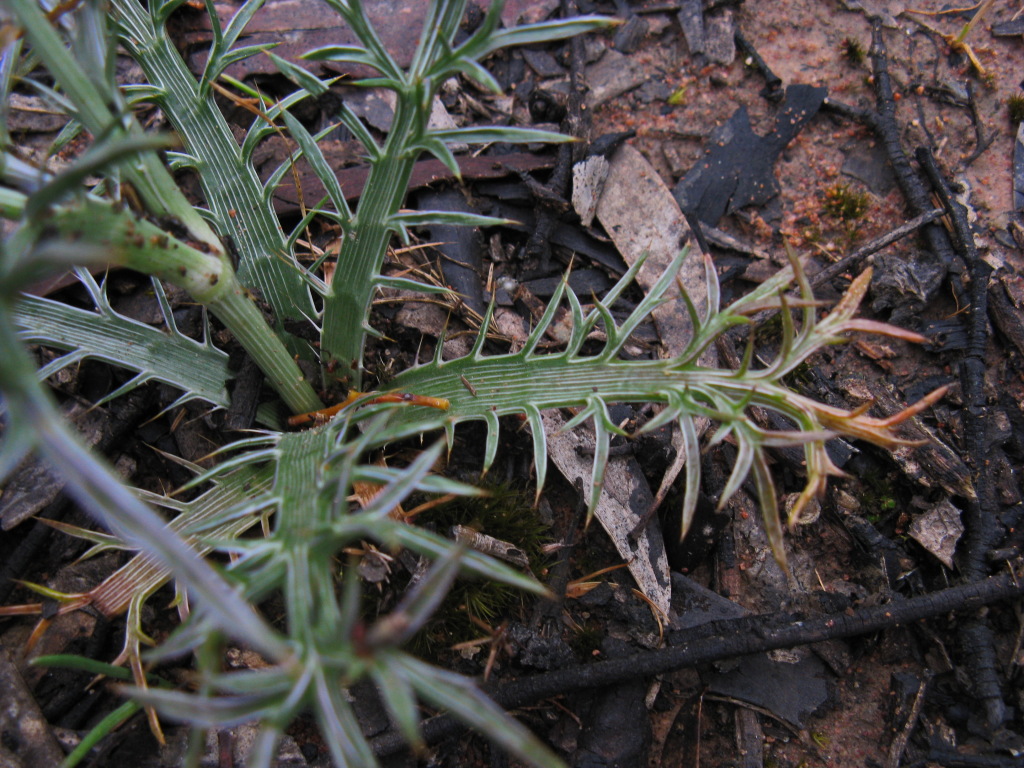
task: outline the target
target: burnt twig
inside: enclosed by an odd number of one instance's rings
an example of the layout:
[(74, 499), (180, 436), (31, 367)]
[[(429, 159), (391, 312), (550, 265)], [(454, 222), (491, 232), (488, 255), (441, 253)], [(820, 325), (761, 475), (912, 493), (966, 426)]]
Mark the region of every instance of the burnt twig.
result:
[(944, 209), (934, 208), (919, 215), (902, 225), (868, 243), (847, 256), (830, 265), (814, 276), (811, 281), (812, 288), (817, 288), (843, 273), (850, 270), (856, 270), (865, 259), (891, 244), (916, 231), (923, 226), (945, 215)]
[(983, 123), (972, 82), (968, 80), (966, 85), (968, 94), (971, 120), (975, 132), (976, 148), (964, 161), (964, 167), (968, 167), (988, 149), (994, 141), (996, 136), (995, 131), (986, 137), (983, 131)]
[[(902, 192), (915, 215), (921, 215), (933, 208), (928, 188), (911, 165), (900, 141), (895, 111), (895, 102), (889, 70), (887, 53), (883, 37), (881, 21), (877, 18), (872, 20), (872, 44), (870, 52), (875, 83), (877, 112), (873, 127), (886, 151)], [(944, 229), (934, 224), (924, 226), (923, 233), (931, 251), (947, 266), (952, 262), (954, 254)]]
[[(987, 455), (988, 411), (984, 392), (985, 350), (988, 338), (987, 294), (992, 268), (978, 255), (964, 206), (955, 200), (931, 153), (920, 148), (915, 156), (928, 176), (934, 190), (949, 214), (956, 247), (970, 278), (969, 303), (968, 347), (959, 368), (965, 406), (963, 419), (968, 458), (971, 463), (975, 498), (967, 499), (966, 532), (960, 554), (960, 568), (967, 581), (978, 581), (988, 574), (987, 553), (995, 542), (996, 522), (994, 484), (988, 464), (983, 458)], [(1006, 718), (1006, 709), (1000, 688), (1000, 678), (991, 628), (984, 619), (979, 617), (967, 622), (959, 632), (963, 654), (971, 671), (976, 696), (985, 703), (988, 726), (993, 729), (998, 728)]]
[[(864, 110), (830, 99), (826, 103), (828, 110), (871, 127), (885, 150), (899, 186), (915, 218), (925, 215), (934, 209), (928, 188), (924, 180), (913, 167), (902, 146), (896, 116), (896, 102), (893, 91), (887, 54), (880, 20), (876, 18), (872, 20), (872, 44), (870, 53), (875, 87), (876, 105), (875, 111)], [(949, 269), (955, 262), (955, 254), (945, 229), (929, 221), (921, 229), (929, 250), (944, 268)]]
[[(1011, 573), (886, 605), (801, 619), (785, 612), (709, 623), (693, 629), (687, 635), (684, 645), (643, 652), (625, 658), (581, 665), (514, 680), (490, 689), (493, 699), (504, 708), (511, 709), (554, 696), (621, 683), (732, 657), (834, 639), (853, 637), (881, 631), (954, 611), (972, 611), (997, 601), (1018, 598), (1024, 593), (1024, 587)], [(440, 716), (424, 722), (422, 732), (427, 742), (435, 742), (460, 730), (464, 726), (447, 716)], [(407, 747), (399, 733), (390, 732), (372, 741), (377, 756), (393, 754)]]
[(751, 43), (737, 28), (734, 38), (738, 48), (749, 58), (750, 62), (765, 79), (765, 86), (761, 91), (760, 95), (770, 101), (776, 102), (782, 99), (784, 95), (784, 90), (781, 78), (773, 72)]
[(986, 441), (988, 414), (984, 392), (985, 350), (988, 338), (987, 293), (992, 267), (979, 257), (963, 205), (955, 200), (931, 153), (924, 149), (918, 149), (917, 159), (927, 174), (937, 195), (950, 216), (955, 245), (970, 277), (969, 298), (968, 347), (960, 366), (961, 384), (966, 407), (964, 425), (968, 458), (973, 464), (973, 480), (977, 497), (967, 506), (971, 512), (968, 520), (966, 543), (962, 552), (961, 567), (966, 578), (976, 580), (987, 575), (986, 553), (993, 543), (992, 538), (995, 528), (995, 504), (992, 492), (992, 479), (983, 459), (987, 451)]

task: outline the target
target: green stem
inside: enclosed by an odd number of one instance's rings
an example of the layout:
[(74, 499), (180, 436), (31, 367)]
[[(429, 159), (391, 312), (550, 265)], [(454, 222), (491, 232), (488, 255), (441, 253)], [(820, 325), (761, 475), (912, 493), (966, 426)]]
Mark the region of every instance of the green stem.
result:
[(232, 272), (227, 275), (230, 279), (221, 298), (207, 304), (211, 312), (228, 327), (253, 359), (290, 409), (297, 414), (322, 409), (324, 406), (288, 351), (275, 333), (270, 329), (259, 310), (250, 299)]
[[(115, 115), (104, 96), (89, 79), (67, 49), (64, 43), (35, 0), (9, 0), (8, 5), (22, 26), (35, 54), (41, 58), (50, 72), (75, 105), (78, 119), (96, 137), (112, 132), (116, 135), (143, 135), (142, 129), (130, 114)], [(122, 163), (122, 170), (154, 215), (175, 217), (188, 229), (192, 236), (218, 252), (222, 251), (221, 243), (211, 228), (186, 199), (157, 154), (153, 152), (141, 152), (134, 160)]]
[(363, 351), (372, 301), (376, 288), (375, 279), (380, 273), (387, 247), (394, 230), (390, 219), (399, 210), (404, 199), (418, 154), (408, 150), (414, 139), (426, 129), (427, 117), (411, 98), (399, 93), (391, 130), (379, 160), (372, 165), (351, 229), (352, 234), (343, 241), (329, 294), (324, 297), (322, 348), (325, 363), (337, 362), (341, 371), (347, 371), (352, 385), (358, 388), (361, 384)]
[(0, 187), (0, 217), (13, 220), (18, 218), (22, 215), (27, 200), (27, 196), (15, 190), (10, 189), (6, 187)]
[[(148, 80), (162, 92), (158, 101), (184, 142), (188, 152), (195, 161), (201, 185), (219, 231), (231, 237), (239, 256), (239, 278), (273, 308), (277, 330), (281, 331), (287, 321), (302, 322), (316, 315), (309, 293), (286, 248), (286, 240), (268, 196), (251, 165), (242, 158), (241, 150), (211, 95), (202, 95), (198, 84), (164, 30), (156, 29), (148, 13), (134, 0), (113, 0), (112, 9), (122, 28), (121, 41), (145, 72)], [(305, 354), (309, 349), (302, 344), (291, 351)]]
[[(457, 420), (479, 419), (523, 413), (527, 406), (543, 409), (584, 406), (595, 394), (611, 402), (665, 402), (669, 391), (687, 391), (710, 404), (710, 398), (700, 396), (706, 392), (716, 392), (724, 399), (739, 402), (749, 396), (755, 404), (773, 404), (785, 392), (772, 381), (755, 377), (738, 378), (733, 370), (702, 367), (694, 363), (681, 365), (672, 359), (607, 361), (594, 357), (576, 357), (569, 360), (563, 355), (523, 355), (518, 354), (476, 358), (472, 355), (441, 363), (427, 363), (399, 374), (391, 383), (396, 390), (448, 400), (448, 414)], [(421, 417), (414, 409), (404, 409), (396, 415), (396, 424)]]
[(108, 203), (89, 200), (84, 204), (61, 209), (48, 221), (72, 241), (89, 243), (103, 249), (111, 262), (163, 279), (184, 289), (197, 301), (206, 306), (233, 334), (263, 371), (272, 385), (293, 412), (305, 412), (323, 408), (322, 404), (279, 338), (267, 324), (261, 313), (240, 284), (226, 258), (206, 253), (170, 237), (160, 228)]

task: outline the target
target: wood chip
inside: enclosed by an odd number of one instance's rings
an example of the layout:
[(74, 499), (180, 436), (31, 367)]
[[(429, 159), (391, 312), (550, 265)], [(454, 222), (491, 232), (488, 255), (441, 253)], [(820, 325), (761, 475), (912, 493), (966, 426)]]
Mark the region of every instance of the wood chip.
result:
[[(604, 489), (600, 496), (595, 516), (609, 536), (645, 596), (667, 616), (671, 601), (671, 578), (666, 552), (657, 520), (653, 520), (634, 541), (629, 535), (650, 507), (653, 497), (637, 461), (633, 456), (610, 457), (605, 473)], [(571, 484), (588, 490), (591, 482), (592, 456), (580, 455), (594, 447), (592, 435), (583, 427), (566, 432), (559, 432), (566, 422), (557, 412), (543, 413), (544, 428), (548, 434), (548, 453), (554, 463)]]

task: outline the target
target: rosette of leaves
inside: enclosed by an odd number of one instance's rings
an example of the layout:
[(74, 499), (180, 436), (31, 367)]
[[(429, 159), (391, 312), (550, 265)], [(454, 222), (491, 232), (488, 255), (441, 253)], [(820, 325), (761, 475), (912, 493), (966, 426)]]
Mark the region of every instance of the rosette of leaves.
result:
[[(388, 242), (423, 223), (495, 224), (486, 217), (400, 210), (413, 166), (426, 151), (458, 173), (452, 143), (563, 141), (565, 136), (510, 126), (436, 130), (427, 121), (440, 84), (457, 75), (497, 89), (480, 60), (501, 47), (560, 39), (608, 24), (592, 16), (500, 30), (501, 2), (493, 2), (480, 25), (459, 43), (456, 38), (466, 2), (432, 2), (412, 65), (402, 70), (381, 43), (358, 0), (328, 2), (357, 35), (361, 45), (321, 47), (306, 58), (360, 63), (380, 74), (358, 84), (388, 88), (396, 93), (395, 121), (382, 142), (345, 107), (337, 117), (364, 145), (371, 170), (358, 206), (352, 211), (314, 136), (289, 112), (299, 101), (324, 93), (330, 85), (294, 63), (274, 59), (298, 89), (275, 103), (257, 99), (252, 125), (239, 145), (213, 99), (227, 66), (265, 49), (238, 44), (261, 1), (248, 0), (225, 27), (208, 1), (214, 41), (201, 77), (192, 77), (164, 27), (181, 0), (83, 0), (45, 14), (33, 0), (8, 0), (21, 35), (10, 35), (0, 63), (0, 86), (5, 96), (13, 84), (33, 88), (69, 114), (68, 137), (83, 128), (93, 137), (89, 149), (58, 174), (35, 169), (20, 159), (6, 129), (2, 130), (0, 212), (14, 223), (0, 251), (0, 380), (6, 423), (0, 450), (0, 478), (8, 474), (29, 451), (36, 450), (64, 471), (76, 496), (120, 541), (91, 533), (98, 547), (126, 546), (139, 551), (128, 565), (87, 595), (68, 597), (68, 606), (90, 602), (107, 613), (130, 612), (124, 656), (144, 687), (139, 605), (172, 576), (193, 609), (188, 621), (158, 654), (196, 652), (204, 667), (199, 692), (139, 691), (140, 700), (202, 728), (258, 718), (263, 726), (253, 765), (271, 765), (282, 730), (302, 711), (313, 711), (338, 765), (374, 764), (344, 691), (360, 678), (371, 678), (405, 737), (419, 744), (418, 702), (449, 710), (533, 764), (556, 765), (556, 758), (463, 679), (414, 659), (400, 647), (422, 625), (461, 569), (534, 592), (544, 591), (534, 580), (392, 516), (409, 492), (473, 494), (472, 489), (429, 474), (441, 443), (399, 468), (376, 467), (371, 457), (386, 444), (442, 431), (450, 444), (457, 424), (476, 419), (487, 424), (486, 467), (496, 455), (502, 416), (522, 415), (532, 430), (539, 490), (545, 479), (546, 438), (540, 416), (542, 409), (575, 408), (566, 430), (592, 422), (596, 440), (590, 507), (601, 490), (611, 435), (622, 431), (607, 415), (612, 402), (655, 402), (663, 409), (645, 428), (675, 421), (681, 430), (687, 461), (683, 527), (693, 512), (699, 480), (697, 417), (720, 423), (710, 442), (733, 440), (739, 453), (725, 498), (753, 474), (775, 554), (783, 560), (782, 527), (765, 452), (771, 446), (801, 444), (806, 452), (808, 484), (792, 517), (835, 471), (822, 447), (831, 434), (847, 434), (889, 447), (900, 443), (892, 428), (915, 409), (883, 421), (821, 405), (786, 388), (782, 378), (821, 347), (858, 330), (914, 336), (853, 318), (870, 276), (861, 276), (836, 308), (821, 320), (798, 263), (729, 307), (721, 308), (714, 269), (708, 263), (709, 304), (690, 308), (695, 334), (684, 354), (668, 360), (625, 360), (620, 353), (630, 335), (670, 293), (682, 255), (624, 321), (616, 322), (611, 308), (633, 281), (639, 264), (589, 310), (562, 284), (522, 351), (491, 355), (485, 345), (487, 323), (470, 355), (446, 362), (439, 357), (400, 374), (392, 385), (444, 407), (380, 406), (358, 397), (335, 418), (306, 432), (284, 432), (265, 411), (265, 430), (236, 442), (219, 453), (217, 467), (191, 483), (209, 486), (191, 503), (134, 493), (68, 434), (38, 378), (67, 363), (95, 357), (135, 373), (113, 396), (151, 379), (174, 385), (188, 398), (225, 405), (229, 370), (208, 336), (197, 342), (178, 333), (165, 306), (166, 331), (122, 318), (109, 307), (102, 289), (85, 277), (95, 312), (16, 294), (34, 278), (64, 264), (100, 261), (125, 266), (182, 287), (228, 330), (261, 368), (284, 407), (297, 414), (323, 405), (295, 361), (297, 356), (342, 369), (351, 385), (364, 388), (362, 358), (374, 293), (381, 285), (424, 286), (380, 276)], [(392, 613), (367, 626), (360, 618), (356, 570), (343, 555), (363, 541), (410, 549), (436, 561), (426, 580), (410, 591)], [(286, 131), (328, 193), (290, 233), (274, 216), (270, 198), (289, 170), (288, 162), (262, 183), (252, 167), (253, 152), (268, 135)], [(769, 365), (753, 366), (753, 336), (739, 371), (700, 367), (698, 357), (719, 335), (766, 309), (780, 311), (783, 343)], [(182, 144), (167, 155), (171, 168), (198, 169), (207, 207), (199, 211), (185, 199), (156, 149), (168, 143), (141, 130), (132, 109), (143, 101), (160, 106)], [(319, 218), (341, 227), (344, 235), (333, 282), (325, 280), (320, 264), (300, 266), (294, 251), (301, 232)], [(216, 661), (222, 638), (243, 642), (266, 658), (265, 669), (223, 674)], [(564, 350), (541, 355), (540, 338), (564, 302), (571, 312), (572, 334)], [(118, 43), (138, 61), (148, 81), (121, 88), (114, 83), (113, 53)], [(255, 610), (271, 594), (283, 596), (284, 625), (272, 628)], [(765, 431), (750, 415), (756, 409), (774, 410), (793, 423), (790, 431)], [(66, 352), (39, 373), (25, 351), (26, 342)], [(318, 349), (286, 331), (295, 322), (309, 322), (321, 338)], [(374, 484), (377, 494), (357, 505), (350, 497), (358, 484)], [(232, 565), (215, 569), (201, 554), (231, 554)], [(607, 340), (597, 353), (585, 352), (585, 341), (597, 330)], [(262, 521), (267, 535), (240, 539), (243, 532)], [(230, 238), (237, 250), (237, 270), (223, 245)], [(270, 322), (252, 300), (255, 294), (270, 308)], [(177, 513), (168, 526), (153, 506)], [(138, 197), (136, 210), (120, 200)]]

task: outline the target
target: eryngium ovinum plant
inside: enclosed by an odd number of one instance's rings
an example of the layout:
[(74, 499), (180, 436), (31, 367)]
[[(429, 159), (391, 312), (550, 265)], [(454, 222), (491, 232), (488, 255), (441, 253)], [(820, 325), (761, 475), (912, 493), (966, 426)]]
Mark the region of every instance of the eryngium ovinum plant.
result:
[[(694, 511), (700, 468), (697, 418), (718, 423), (707, 443), (734, 442), (738, 459), (721, 499), (724, 504), (752, 474), (775, 557), (784, 562), (783, 530), (765, 448), (798, 444), (806, 451), (807, 485), (789, 520), (800, 521), (806, 504), (836, 472), (823, 441), (839, 433), (891, 447), (901, 443), (891, 428), (912, 411), (885, 421), (819, 404), (788, 389), (781, 380), (820, 348), (856, 330), (911, 335), (853, 317), (869, 281), (863, 274), (823, 320), (797, 262), (728, 307), (721, 308), (715, 270), (707, 261), (708, 305), (689, 308), (695, 331), (686, 351), (672, 359), (626, 360), (620, 354), (631, 334), (673, 292), (682, 254), (623, 322), (610, 309), (635, 279), (639, 264), (587, 310), (563, 282), (522, 350), (492, 355), (482, 331), (468, 356), (432, 360), (400, 373), (387, 387), (416, 397), (399, 403), (357, 397), (332, 418), (300, 432), (283, 429), (271, 407), (260, 410), (263, 429), (221, 449), (217, 466), (188, 485), (202, 492), (187, 501), (140, 492), (125, 485), (63, 425), (41, 380), (88, 357), (135, 372), (107, 401), (149, 380), (165, 383), (218, 409), (229, 406), (227, 355), (213, 344), (208, 327), (199, 341), (177, 330), (160, 280), (181, 287), (217, 319), (260, 367), (284, 408), (298, 415), (325, 407), (295, 359), (314, 360), (355, 391), (373, 390), (361, 367), (372, 299), (379, 287), (429, 288), (380, 275), (391, 238), (407, 239), (409, 227), (438, 222), (483, 226), (501, 223), (481, 216), (400, 209), (414, 163), (425, 152), (459, 174), (452, 143), (565, 141), (557, 134), (508, 126), (438, 130), (427, 123), (440, 84), (458, 75), (494, 91), (498, 84), (480, 63), (489, 53), (508, 46), (555, 40), (607, 26), (591, 16), (500, 30), (500, 2), (495, 1), (476, 30), (456, 43), (466, 0), (432, 2), (411, 66), (403, 70), (382, 45), (358, 0), (327, 0), (361, 42), (312, 50), (305, 58), (369, 65), (379, 76), (360, 82), (396, 93), (394, 121), (382, 143), (344, 105), (336, 117), (363, 145), (371, 170), (356, 211), (351, 209), (317, 141), (289, 110), (326, 92), (330, 83), (258, 46), (235, 46), (262, 0), (248, 0), (224, 28), (207, 2), (214, 38), (202, 77), (193, 78), (164, 27), (181, 0), (83, 0), (46, 9), (33, 0), (8, 0), (0, 88), (31, 88), (71, 117), (59, 144), (81, 131), (92, 143), (61, 171), (46, 171), (24, 161), (3, 122), (1, 210), (9, 222), (0, 259), (0, 374), (5, 419), (0, 474), (4, 478), (33, 450), (60, 469), (78, 501), (104, 523), (110, 533), (77, 532), (96, 541), (92, 552), (118, 547), (137, 551), (129, 563), (89, 594), (62, 597), (66, 610), (88, 604), (108, 615), (128, 613), (124, 652), (145, 705), (201, 729), (255, 719), (262, 725), (251, 764), (270, 766), (283, 731), (299, 713), (313, 712), (337, 765), (375, 765), (345, 691), (361, 678), (371, 679), (405, 738), (420, 745), (419, 704), (449, 711), (533, 765), (558, 765), (557, 757), (463, 678), (414, 658), (401, 645), (423, 625), (460, 571), (543, 595), (545, 588), (532, 578), (401, 519), (393, 513), (412, 492), (474, 494), (476, 489), (436, 476), (430, 470), (460, 423), (476, 419), (486, 424), (485, 468), (495, 458), (503, 416), (519, 415), (532, 430), (538, 491), (546, 473), (543, 409), (574, 408), (567, 430), (590, 423), (596, 443), (590, 506), (597, 504), (612, 435), (622, 432), (607, 414), (610, 403), (658, 403), (661, 411), (643, 429), (677, 423), (686, 457), (684, 530)], [(98, 262), (150, 274), (166, 327), (147, 326), (114, 312), (102, 287), (84, 269), (78, 273), (95, 306), (90, 311), (18, 291), (58, 267)], [(139, 643), (148, 641), (139, 618), (144, 601), (173, 577), (189, 619), (151, 658), (195, 652), (204, 672), (193, 692), (147, 689)], [(368, 542), (389, 552), (405, 547), (435, 564), (389, 614), (366, 626), (360, 610), (360, 584), (349, 552)], [(253, 170), (252, 155), (264, 138), (286, 131), (328, 192), (291, 233), (284, 232), (271, 207), (271, 196), (290, 170), (286, 163), (263, 184)], [(270, 56), (298, 89), (278, 102), (260, 101), (240, 146), (212, 97), (229, 65), (252, 55)], [(755, 368), (750, 344), (739, 370), (700, 367), (698, 357), (726, 330), (772, 308), (781, 311), (782, 340), (774, 361)], [(344, 234), (331, 282), (318, 264), (302, 266), (295, 255), (300, 233), (320, 219)], [(373, 462), (382, 446), (419, 434), (428, 447), (401, 469)], [(227, 641), (241, 642), (264, 656), (261, 669), (224, 673), (218, 655)], [(132, 114), (139, 104), (158, 105), (175, 130), (176, 142), (144, 132)], [(560, 351), (542, 353), (540, 342), (561, 305), (572, 314), (572, 336)], [(139, 63), (147, 82), (123, 87), (114, 84), (114, 52), (119, 46)], [(185, 199), (170, 173), (179, 169), (197, 170), (207, 208), (197, 210)], [(790, 432), (766, 431), (749, 414), (756, 408), (777, 412), (793, 424)], [(283, 600), (285, 619), (273, 627), (256, 609), (271, 594)], [(65, 351), (38, 371), (24, 345)], [(315, 346), (286, 332), (297, 323), (311, 324), (321, 339)], [(583, 348), (595, 330), (607, 339), (598, 353)], [(354, 486), (377, 488), (352, 502)], [(266, 535), (239, 537), (260, 522)], [(230, 238), (238, 266), (224, 248)]]

